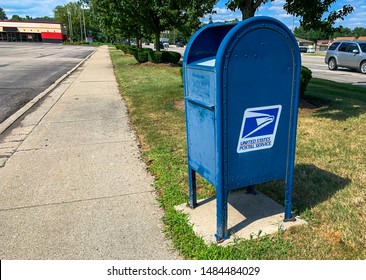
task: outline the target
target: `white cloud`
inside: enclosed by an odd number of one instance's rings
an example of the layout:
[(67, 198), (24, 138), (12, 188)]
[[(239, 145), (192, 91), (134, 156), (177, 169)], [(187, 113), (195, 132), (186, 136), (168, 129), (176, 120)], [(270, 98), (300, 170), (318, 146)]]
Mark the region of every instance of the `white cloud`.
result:
[[(218, 21), (222, 22), (225, 21), (229, 21), (237, 19), (240, 20), (241, 18), (241, 13), (239, 10), (235, 12), (231, 11), (226, 8), (224, 8), (217, 7), (213, 9), (217, 12), (216, 13), (212, 15), (212, 19), (214, 22), (218, 22)], [(205, 23), (208, 23), (209, 19), (209, 15), (205, 16), (202, 21)]]
[[(337, 22), (337, 26), (341, 25), (352, 29), (356, 27), (362, 27), (366, 28), (366, 19), (365, 21), (366, 15), (366, 5), (362, 5), (356, 6), (356, 2), (351, 4), (354, 5), (354, 10), (350, 15), (346, 16), (344, 20), (338, 20)], [(363, 0), (362, 3), (364, 3)]]
[(1, 0), (0, 7), (3, 8), (8, 18), (10, 18), (14, 15), (18, 15), (24, 17), (27, 15), (34, 18), (36, 17), (49, 16), (53, 16), (53, 10), (56, 6), (61, 5), (67, 4), (71, 0), (24, 0), (20, 1), (8, 0)]
[(284, 11), (282, 6), (271, 6), (268, 10), (276, 12), (283, 12)]
[(234, 12), (225, 8), (214, 8), (214, 11), (216, 11), (216, 13), (220, 15), (231, 14)]

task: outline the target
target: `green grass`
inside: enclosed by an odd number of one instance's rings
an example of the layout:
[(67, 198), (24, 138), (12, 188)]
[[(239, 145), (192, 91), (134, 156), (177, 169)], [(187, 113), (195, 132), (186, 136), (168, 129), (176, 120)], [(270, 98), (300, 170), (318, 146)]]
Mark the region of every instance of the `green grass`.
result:
[[(132, 123), (139, 137), (144, 158), (151, 172), (155, 177), (155, 186), (160, 204), (165, 210), (164, 220), (166, 227), (166, 234), (171, 238), (176, 249), (187, 259), (366, 259), (366, 253), (366, 170), (366, 150), (364, 146), (366, 142), (366, 89), (314, 79), (309, 84), (306, 94), (310, 100), (318, 102), (319, 108), (308, 110), (300, 110), (299, 116), (293, 198), (294, 210), (310, 223), (306, 226), (292, 228), (285, 232), (280, 231), (273, 235), (250, 240), (236, 240), (234, 245), (223, 248), (214, 244), (208, 246), (204, 244), (203, 240), (195, 235), (185, 215), (175, 211), (173, 207), (188, 200), (188, 187), (185, 129), (185, 117), (181, 106), (183, 98), (183, 90), (179, 67), (149, 64), (139, 65), (133, 57), (123, 56), (120, 51), (111, 50), (111, 56), (115, 66), (115, 71), (122, 96), (126, 99)], [(284, 186), (282, 182), (273, 182), (260, 185), (259, 190), (283, 205)], [(202, 179), (198, 179), (198, 197), (208, 197), (214, 195), (214, 188)]]
[(325, 57), (325, 53), (302, 53), (302, 55), (307, 56), (320, 56)]

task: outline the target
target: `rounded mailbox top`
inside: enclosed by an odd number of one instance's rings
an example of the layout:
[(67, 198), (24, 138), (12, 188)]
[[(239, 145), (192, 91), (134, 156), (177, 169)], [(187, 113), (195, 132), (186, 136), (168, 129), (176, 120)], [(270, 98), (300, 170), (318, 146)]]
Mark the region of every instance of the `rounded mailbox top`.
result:
[[(278, 38), (282, 38), (293, 50), (295, 60), (301, 62), (301, 57), (297, 42), (294, 36), (288, 27), (280, 21), (274, 18), (265, 16), (258, 16), (243, 21), (232, 23), (215, 23), (204, 26), (194, 34), (187, 45), (183, 60), (183, 64), (187, 64), (194, 63), (201, 60), (210, 60), (215, 59), (216, 68), (221, 65), (222, 61), (230, 52), (236, 43), (248, 34), (255, 30), (272, 30), (282, 35)], [(258, 38), (253, 38), (260, 40), (260, 34)]]
[[(253, 43), (256, 42), (263, 45), (266, 40), (262, 40), (274, 33), (278, 34), (279, 36), (273, 38), (272, 46), (275, 47), (279, 40), (283, 40), (292, 51), (295, 64), (301, 64), (301, 60), (300, 51), (296, 39), (290, 29), (283, 23), (275, 18), (264, 16), (258, 16), (237, 23), (227, 34), (223, 39), (216, 54), (216, 64), (218, 68), (223, 66), (224, 60), (228, 57), (239, 41), (244, 40), (251, 40)], [(273, 51), (277, 56), (281, 50), (277, 50), (277, 52)]]

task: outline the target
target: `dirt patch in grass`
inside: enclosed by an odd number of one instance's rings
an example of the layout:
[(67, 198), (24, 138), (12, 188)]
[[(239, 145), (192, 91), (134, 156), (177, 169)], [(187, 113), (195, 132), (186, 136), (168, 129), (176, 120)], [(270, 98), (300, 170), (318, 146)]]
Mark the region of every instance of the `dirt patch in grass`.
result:
[(174, 108), (178, 109), (176, 110), (184, 111), (184, 100), (180, 100), (178, 101), (174, 101), (173, 104)]
[(343, 244), (344, 244), (344, 241), (342, 240), (342, 236), (340, 232), (338, 231), (334, 231), (322, 232), (321, 230), (320, 234), (324, 240), (325, 240), (333, 244), (338, 244), (336, 243)]

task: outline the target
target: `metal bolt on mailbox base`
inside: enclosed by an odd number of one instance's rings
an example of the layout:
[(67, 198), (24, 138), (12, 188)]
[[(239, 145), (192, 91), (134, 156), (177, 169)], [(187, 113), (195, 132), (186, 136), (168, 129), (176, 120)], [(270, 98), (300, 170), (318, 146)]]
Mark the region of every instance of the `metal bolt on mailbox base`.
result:
[(229, 238), (227, 222), (228, 214), (227, 206), (229, 193), (236, 189), (279, 179), (284, 180), (286, 185), (285, 196), (285, 221), (293, 219), (291, 211), (292, 205), (292, 192), (297, 120), (301, 64), (300, 52), (296, 40), (290, 30), (280, 21), (267, 17), (256, 17), (237, 23), (216, 23), (205, 26), (195, 33), (186, 48), (183, 65), (187, 140), (190, 208), (197, 207), (196, 188), (196, 173), (198, 173), (216, 188), (216, 203), (217, 227), (216, 238), (218, 242)]

